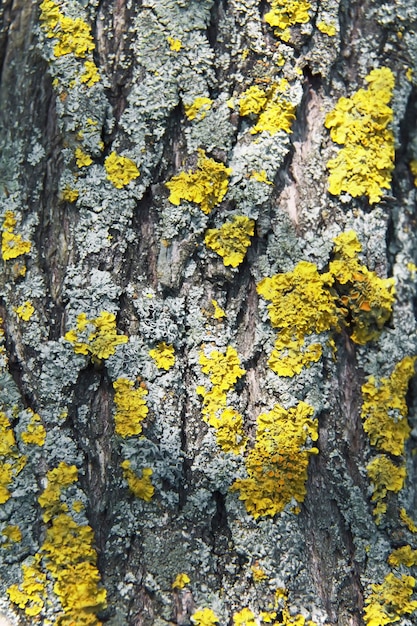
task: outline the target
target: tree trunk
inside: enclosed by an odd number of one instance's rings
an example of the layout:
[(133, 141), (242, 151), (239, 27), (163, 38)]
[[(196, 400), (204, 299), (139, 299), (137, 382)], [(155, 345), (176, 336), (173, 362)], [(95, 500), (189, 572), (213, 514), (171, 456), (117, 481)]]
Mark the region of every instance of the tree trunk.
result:
[(415, 188), (417, 173), (415, 77), (417, 59), (416, 7), (403, 0), (391, 4), (376, 0), (269, 1), (244, 0), (4, 0), (0, 6), (0, 212), (2, 232), (0, 394), (0, 624), (146, 625), (277, 624), (353, 626), (415, 623), (414, 577), (417, 563), (416, 467), (416, 401), (412, 379), (417, 351), (415, 312), (417, 266)]

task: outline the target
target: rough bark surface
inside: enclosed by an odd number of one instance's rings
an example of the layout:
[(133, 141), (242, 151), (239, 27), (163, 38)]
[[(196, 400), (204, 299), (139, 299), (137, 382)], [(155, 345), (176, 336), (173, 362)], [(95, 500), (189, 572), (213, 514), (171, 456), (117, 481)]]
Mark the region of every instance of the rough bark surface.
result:
[[(0, 624), (35, 624), (131, 626), (211, 624), (295, 624), (299, 626), (375, 626), (416, 623), (412, 576), (417, 564), (387, 562), (393, 550), (407, 545), (416, 550), (417, 463), (415, 386), (406, 377), (386, 400), (393, 429), (408, 419), (411, 432), (402, 451), (382, 450), (364, 432), (363, 385), (373, 376), (377, 390), (406, 358), (417, 355), (416, 311), (416, 131), (417, 7), (408, 1), (319, 0), (292, 2), (237, 0), (4, 0), (0, 5), (0, 208), (2, 243), (0, 286), (1, 347), (0, 362)], [(323, 274), (334, 258), (334, 238), (353, 229), (362, 247), (358, 260), (376, 277), (396, 279), (393, 309), (371, 341), (352, 341), (354, 314), (346, 311), (343, 324), (309, 335), (306, 343), (320, 343), (322, 355), (292, 376), (280, 375), (267, 364), (281, 329), (273, 327), (258, 284), (266, 277), (292, 272), (299, 262), (309, 261)], [(329, 193), (327, 163), (342, 147), (332, 141), (325, 120), (338, 101), (368, 87), (366, 77), (376, 68), (389, 68), (395, 78), (389, 126), (395, 138), (395, 158), (389, 186), (374, 203), (365, 194)], [(300, 454), (317, 446), (318, 454), (309, 454), (306, 494), (294, 493), (275, 515), (254, 516), (232, 485), (247, 478), (247, 459), (257, 444), (258, 417), (279, 405), (289, 412), (303, 401), (313, 408)], [(230, 168), (224, 190), (206, 213), (197, 199), (210, 193), (215, 182), (194, 182), (191, 200), (183, 192), (177, 204), (166, 185), (178, 174), (196, 172), (204, 157)], [(240, 261), (232, 264), (206, 245), (208, 229), (220, 229), (238, 215), (253, 221), (254, 231)], [(204, 420), (204, 394), (215, 385), (203, 361), (235, 349), (237, 364), (246, 371), (223, 388), (228, 400)], [(136, 434), (116, 432), (117, 382), (127, 380), (137, 395), (124, 395), (131, 417), (141, 388), (149, 410)], [(269, 102), (289, 103), (295, 113), (278, 127), (255, 131), (266, 102), (243, 114), (243, 94), (255, 85)], [(386, 512), (374, 514), (377, 484), (370, 479), (368, 463), (384, 455), (395, 468), (406, 467), (407, 477), (382, 497)], [(55, 545), (57, 555), (45, 548), (60, 515), (79, 529), (91, 528), (95, 536), (87, 548), (79, 543), (72, 562), (56, 565), (66, 549), (66, 530)], [(91, 348), (102, 312), (115, 315), (112, 333), (122, 339), (104, 354)], [(58, 499), (43, 505), (39, 498), (53, 482), (53, 469), (77, 467), (77, 480), (58, 484)], [(227, 404), (242, 416), (243, 427), (228, 432), (235, 449), (222, 442), (218, 423)], [(270, 25), (268, 15), (287, 6), (288, 30)], [(138, 498), (129, 486), (126, 462), (149, 494)], [(176, 362), (165, 364), (149, 354), (163, 344), (172, 349)], [(286, 447), (276, 450), (276, 480), (285, 480)], [(113, 175), (108, 166), (112, 157), (127, 158)], [(36, 563), (39, 586), (24, 575)], [(58, 52), (67, 28), (71, 41), (67, 50)], [(399, 580), (396, 593), (387, 587), (390, 574)], [(223, 383), (234, 366), (228, 361), (220, 375)], [(188, 574), (188, 582), (172, 586), (180, 573)], [(87, 561), (96, 574), (94, 582), (83, 569)], [(141, 173), (123, 178), (133, 164)], [(243, 237), (237, 227), (231, 247)], [(377, 602), (375, 585), (385, 585)], [(365, 298), (361, 312), (373, 308)], [(81, 313), (90, 323), (83, 332)], [(375, 619), (366, 607), (381, 611)], [(75, 329), (78, 343), (66, 333)]]

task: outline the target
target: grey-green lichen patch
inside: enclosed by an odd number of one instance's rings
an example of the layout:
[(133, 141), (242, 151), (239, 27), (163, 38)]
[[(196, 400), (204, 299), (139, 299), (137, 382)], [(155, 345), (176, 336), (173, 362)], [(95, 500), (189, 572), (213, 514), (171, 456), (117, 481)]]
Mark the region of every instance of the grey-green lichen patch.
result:
[(185, 130), (185, 135), (187, 143), (187, 149), (189, 153), (196, 152), (198, 148), (202, 148), (210, 152), (214, 150), (220, 150), (228, 153), (232, 147), (234, 136), (236, 131), (230, 120), (230, 110), (226, 103), (227, 94), (220, 94), (208, 112), (200, 119), (193, 120)]

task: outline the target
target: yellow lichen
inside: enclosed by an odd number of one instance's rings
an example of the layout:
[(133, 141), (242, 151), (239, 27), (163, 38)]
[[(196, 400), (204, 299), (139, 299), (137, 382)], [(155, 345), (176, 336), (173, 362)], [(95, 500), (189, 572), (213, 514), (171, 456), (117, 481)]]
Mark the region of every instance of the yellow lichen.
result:
[(331, 194), (338, 195), (345, 191), (354, 197), (367, 195), (371, 205), (381, 199), (384, 189), (389, 189), (394, 165), (394, 135), (389, 126), (393, 118), (393, 112), (389, 105), (391, 101), (395, 79), (392, 71), (386, 66), (371, 72), (365, 79), (369, 84), (368, 89), (359, 89), (351, 98), (341, 97), (333, 110), (326, 117), (325, 126), (330, 129), (330, 136), (335, 143), (343, 145), (335, 158), (328, 161), (327, 166), (330, 172), (329, 179), (329, 190)]
[(173, 345), (168, 345), (164, 342), (160, 342), (156, 348), (150, 350), (149, 354), (154, 361), (156, 365), (159, 369), (163, 369), (167, 371), (175, 364), (175, 351)]
[(406, 545), (396, 549), (389, 555), (388, 559), (388, 563), (392, 566), (397, 567), (401, 565), (405, 565), (407, 567), (411, 567), (417, 564), (417, 550), (413, 550), (410, 545)]
[(84, 152), (81, 148), (77, 147), (75, 150), (75, 155), (76, 163), (79, 168), (86, 167), (92, 164), (94, 162), (93, 161), (90, 155)]
[(409, 531), (413, 533), (417, 533), (417, 524), (414, 523), (413, 519), (409, 516), (404, 508), (400, 508), (400, 518), (404, 524), (405, 524)]
[(377, 503), (374, 509), (374, 514), (376, 518), (376, 522), (379, 523), (383, 514), (386, 512), (387, 506), (386, 499), (388, 492), (398, 493), (403, 488), (406, 475), (406, 469), (405, 465), (396, 465), (387, 455), (379, 455), (370, 462), (366, 467), (368, 475), (373, 485), (373, 490), (372, 501)]
[(26, 444), (42, 446), (44, 445), (46, 437), (46, 431), (41, 419), (39, 415), (30, 410), (32, 414), (26, 430), (21, 433), (21, 437), (22, 441)]
[(268, 308), (272, 325), (280, 330), (275, 345), (268, 362), (271, 369), (281, 376), (293, 376), (322, 357), (322, 347), (320, 343), (306, 343), (306, 339), (313, 334), (318, 334), (328, 331), (339, 332), (342, 328), (347, 327), (352, 340), (362, 345), (373, 339), (377, 339), (384, 325), (390, 317), (394, 300), (394, 280), (380, 278), (361, 264), (357, 256), (361, 246), (354, 231), (347, 231), (334, 239), (334, 256), (329, 265), (329, 271), (320, 273), (313, 263), (302, 261), (297, 264), (293, 271), (262, 279), (257, 287), (258, 293), (271, 302)]
[(364, 430), (368, 434), (371, 445), (382, 451), (398, 456), (404, 455), (405, 442), (409, 436), (411, 430), (407, 420), (408, 409), (406, 399), (409, 382), (415, 372), (414, 365), (417, 358), (407, 356), (399, 363), (395, 367), (393, 372), (389, 378), (382, 378), (377, 382), (374, 376), (370, 376), (367, 382), (362, 386), (363, 402), (361, 415), (364, 422)]
[(215, 428), (216, 438), (217, 443), (224, 452), (240, 453), (246, 444), (246, 440), (243, 430), (243, 418), (233, 407), (227, 406), (227, 392), (233, 388), (237, 381), (245, 372), (240, 366), (240, 360), (236, 350), (228, 345), (225, 354), (213, 349), (208, 356), (202, 350), (199, 360), (202, 371), (210, 376), (211, 389), (207, 390), (204, 386), (197, 387), (197, 393), (203, 397), (203, 404), (202, 413), (204, 421)]
[(22, 534), (20, 528), (16, 525), (8, 525), (2, 530), (1, 534), (6, 537), (7, 541), (1, 545), (3, 547), (7, 547), (13, 543), (17, 543), (21, 542), (22, 538)]
[(142, 430), (142, 422), (146, 417), (148, 413), (145, 396), (149, 393), (144, 387), (134, 388), (134, 382), (124, 378), (119, 378), (112, 384), (115, 391), (114, 401), (116, 406), (116, 412), (114, 417), (115, 423), (115, 432), (123, 437), (135, 436), (141, 434)]
[(190, 579), (188, 575), (185, 573), (179, 573), (176, 577), (172, 584), (172, 588), (175, 589), (183, 589), (189, 582), (190, 584)]
[(88, 319), (85, 313), (79, 314), (77, 318), (77, 327), (69, 331), (65, 334), (65, 339), (73, 344), (75, 354), (82, 354), (91, 356), (93, 362), (98, 362), (114, 354), (117, 346), (128, 341), (128, 337), (124, 335), (118, 335), (117, 332), (115, 315), (104, 310), (96, 319)]
[(86, 61), (84, 64), (84, 71), (80, 78), (81, 83), (85, 83), (88, 87), (92, 87), (96, 83), (100, 81), (100, 75), (97, 68), (96, 64), (92, 61)]
[(268, 96), (266, 92), (257, 85), (253, 85), (246, 90), (242, 93), (239, 99), (239, 112), (241, 116), (244, 116), (252, 114), (258, 114), (262, 111), (266, 104), (268, 100)]
[(109, 179), (116, 188), (121, 189), (135, 179), (141, 175), (135, 163), (131, 159), (118, 155), (114, 150), (110, 155), (106, 157), (104, 164), (108, 181)]
[(211, 302), (214, 309), (213, 318), (216, 319), (221, 319), (226, 316), (226, 314), (224, 310), (219, 306), (218, 302), (214, 299), (212, 299)]
[(294, 501), (302, 503), (306, 494), (307, 469), (310, 455), (318, 453), (318, 449), (308, 442), (318, 440), (318, 422), (312, 419), (315, 410), (306, 403), (300, 402), (297, 406), (287, 410), (277, 404), (267, 413), (262, 413), (257, 419), (257, 426), (255, 446), (249, 453), (245, 461), (248, 478), (238, 479), (231, 486), (232, 491), (239, 491), (239, 499), (243, 500), (247, 511), (256, 519), (261, 516), (272, 516), (284, 510), (287, 505)]
[(275, 35), (285, 42), (289, 41), (291, 34), (290, 27), (299, 24), (303, 24), (308, 22), (310, 18), (308, 12), (311, 7), (310, 1), (302, 0), (270, 0), (271, 10), (265, 14), (265, 21), (274, 28)]
[(14, 584), (10, 586), (7, 590), (10, 600), (20, 608), (24, 610), (29, 617), (34, 617), (40, 614), (44, 606), (46, 598), (46, 586), (47, 578), (45, 573), (40, 570), (39, 563), (40, 557), (32, 559), (30, 564), (22, 564), (22, 569), (23, 579), (20, 585)]
[(412, 160), (409, 165), (410, 166), (410, 170), (413, 176), (413, 180), (414, 186), (416, 186), (417, 188), (417, 160)]
[(318, 21), (317, 26), (318, 30), (325, 34), (326, 34), (331, 37), (335, 35), (337, 31), (336, 26), (335, 24), (322, 21)]
[(14, 310), (17, 315), (24, 321), (29, 321), (35, 310), (31, 302), (30, 301), (26, 301), (25, 303), (18, 307), (14, 307)]
[(178, 39), (176, 39), (170, 36), (168, 36), (167, 39), (168, 42), (171, 50), (177, 52), (182, 48), (182, 42)]
[(30, 253), (31, 248), (31, 242), (23, 240), (20, 234), (16, 234), (14, 230), (17, 223), (17, 221), (12, 211), (6, 211), (3, 224), (2, 233), (2, 257), (4, 261), (14, 259), (22, 255)]
[(384, 626), (400, 620), (402, 616), (413, 613), (417, 608), (417, 601), (412, 601), (411, 598), (415, 585), (415, 580), (413, 577), (404, 575), (397, 577), (390, 572), (385, 578), (382, 584), (371, 584), (372, 592), (365, 600), (364, 619), (366, 626)]
[(225, 266), (237, 267), (242, 262), (251, 243), (250, 236), (254, 235), (254, 220), (244, 216), (233, 216), (232, 221), (226, 222), (218, 229), (207, 229), (205, 236), (205, 244), (223, 258), (223, 262)]
[(265, 183), (269, 185), (273, 185), (273, 182), (268, 179), (267, 175), (265, 170), (262, 170), (258, 172), (256, 171), (251, 172), (251, 177), (259, 182)]
[(215, 626), (219, 621), (219, 619), (212, 610), (208, 608), (203, 608), (205, 609), (200, 609), (196, 611), (191, 615), (191, 619), (193, 623), (197, 626)]
[(10, 492), (9, 487), (12, 483), (13, 479), (13, 467), (11, 463), (0, 461), (0, 504), (3, 504), (8, 501), (11, 496)]
[(197, 118), (199, 120), (204, 119), (207, 113), (211, 108), (213, 102), (210, 98), (206, 97), (196, 97), (194, 101), (190, 105), (184, 104), (184, 110), (187, 117), (191, 121)]
[(281, 130), (287, 133), (291, 133), (292, 122), (295, 120), (295, 107), (291, 102), (278, 95), (274, 95), (268, 102), (265, 108), (260, 114), (257, 123), (249, 130), (253, 134), (266, 131), (272, 136)]
[(79, 195), (79, 191), (77, 189), (73, 189), (68, 186), (66, 186), (64, 190), (62, 192), (62, 199), (65, 201), (73, 203), (74, 202), (78, 199)]
[(260, 582), (267, 579), (268, 578), (266, 572), (260, 567), (258, 563), (255, 563), (255, 564), (251, 566), (251, 571), (254, 582)]
[(233, 622), (234, 626), (257, 626), (257, 622), (255, 620), (255, 616), (253, 612), (249, 608), (245, 607), (238, 612), (233, 613)]
[(182, 172), (174, 177), (165, 184), (170, 191), (169, 201), (173, 204), (178, 206), (184, 200), (196, 203), (200, 205), (202, 211), (207, 214), (211, 212), (212, 208), (221, 202), (226, 194), (228, 187), (228, 178), (232, 172), (231, 168), (227, 168), (223, 163), (218, 163), (214, 159), (208, 158), (203, 150), (198, 150), (198, 156), (197, 169), (194, 171)]
[(139, 478), (131, 468), (131, 463), (127, 459), (121, 463), (124, 477), (128, 484), (129, 488), (134, 495), (146, 502), (150, 502), (154, 494), (154, 487), (151, 481), (151, 477), (153, 473), (152, 468), (146, 468), (142, 469), (142, 476)]
[(58, 41), (54, 46), (54, 54), (56, 58), (62, 56), (73, 53), (76, 58), (83, 58), (94, 50), (95, 46), (90, 26), (80, 18), (71, 18), (64, 15), (59, 9), (59, 5), (52, 0), (44, 0), (40, 5), (41, 12), (40, 19), (41, 25), (48, 38), (53, 38)]

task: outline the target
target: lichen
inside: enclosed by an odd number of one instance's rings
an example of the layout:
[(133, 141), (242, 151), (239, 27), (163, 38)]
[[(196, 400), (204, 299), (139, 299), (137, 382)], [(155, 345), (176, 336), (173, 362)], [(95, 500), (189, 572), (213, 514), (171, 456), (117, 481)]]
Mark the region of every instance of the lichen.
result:
[(115, 391), (114, 401), (116, 408), (116, 412), (114, 417), (115, 423), (115, 432), (124, 438), (139, 435), (142, 431), (142, 422), (146, 417), (148, 413), (148, 409), (145, 397), (148, 393), (147, 389), (141, 386), (137, 389), (134, 388), (134, 382), (124, 378), (119, 378), (112, 384)]
[(388, 563), (392, 566), (397, 567), (403, 565), (407, 567), (411, 567), (417, 565), (417, 550), (412, 549), (410, 545), (406, 545), (392, 551), (388, 558)]
[(93, 362), (99, 362), (114, 354), (118, 345), (128, 342), (128, 337), (124, 335), (117, 335), (116, 318), (114, 314), (104, 311), (96, 318), (92, 319), (88, 319), (85, 313), (79, 314), (77, 318), (77, 324), (76, 328), (69, 331), (65, 334), (65, 340), (73, 344), (73, 349), (76, 354), (81, 354), (90, 356)]
[(141, 499), (146, 502), (150, 502), (154, 494), (155, 490), (151, 480), (153, 472), (151, 468), (143, 468), (140, 479), (131, 468), (131, 462), (128, 460), (124, 460), (121, 464), (121, 469), (122, 467), (124, 477), (128, 484), (130, 490), (136, 497)]
[(390, 572), (385, 578), (382, 584), (371, 584), (372, 592), (365, 600), (364, 619), (366, 626), (384, 626), (400, 620), (402, 616), (412, 614), (417, 608), (417, 601), (411, 600), (415, 584), (415, 579), (411, 576), (404, 575), (397, 577)]
[(11, 211), (6, 211), (2, 229), (2, 258), (6, 261), (29, 253), (31, 249), (31, 242), (23, 240), (21, 235), (15, 233), (15, 228), (17, 221), (13, 212)]
[(212, 609), (206, 608), (202, 608), (204, 609), (199, 609), (192, 614), (191, 617), (192, 622), (197, 626), (215, 626), (219, 622), (219, 618), (215, 614)]
[(169, 200), (174, 205), (180, 205), (181, 201), (185, 200), (199, 204), (204, 213), (209, 214), (214, 207), (222, 201), (227, 192), (228, 186), (228, 179), (232, 172), (231, 168), (227, 168), (223, 163), (216, 162), (214, 159), (206, 157), (204, 150), (198, 150), (198, 159), (196, 171), (182, 172), (174, 177), (165, 184), (170, 191)]
[(184, 103), (184, 109), (186, 117), (191, 121), (196, 119), (200, 120), (204, 119), (208, 111), (211, 109), (213, 101), (207, 97), (196, 97), (192, 103), (188, 105)]
[(53, 50), (55, 57), (59, 57), (71, 54), (78, 58), (83, 58), (94, 50), (95, 46), (90, 26), (80, 18), (73, 18), (65, 16), (59, 9), (59, 5), (52, 0), (44, 0), (40, 5), (41, 13), (40, 22), (48, 38), (52, 38), (57, 40)]
[(173, 367), (175, 363), (175, 350), (172, 345), (168, 345), (164, 342), (160, 342), (156, 348), (150, 350), (149, 354), (154, 361), (158, 369), (163, 369), (167, 371)]
[(244, 608), (237, 612), (233, 613), (233, 622), (234, 626), (257, 626), (257, 622), (255, 620), (255, 615), (248, 607), (244, 607)]
[(308, 22), (310, 18), (308, 11), (311, 7), (310, 1), (302, 0), (270, 0), (271, 10), (265, 14), (264, 18), (267, 23), (274, 28), (274, 34), (283, 41), (288, 42), (291, 36), (290, 27), (299, 24), (303, 24)]
[(46, 585), (47, 579), (45, 573), (41, 571), (39, 564), (40, 556), (38, 555), (34, 559), (30, 559), (29, 564), (22, 564), (22, 581), (19, 585), (15, 584), (11, 585), (7, 590), (10, 600), (26, 613), (30, 617), (34, 617), (40, 614), (43, 610), (46, 598)]
[[(260, 414), (257, 419), (257, 425), (255, 445), (249, 453), (245, 461), (248, 478), (236, 479), (231, 487), (232, 491), (239, 491), (239, 499), (243, 500), (247, 511), (256, 519), (261, 516), (273, 516), (283, 511), (288, 504), (303, 502), (306, 494), (307, 469), (310, 455), (318, 453), (318, 449), (307, 442), (318, 440), (318, 422), (312, 419), (315, 410), (305, 402), (301, 402), (296, 406), (287, 410), (277, 403), (270, 412)], [(298, 512), (298, 507), (293, 507), (294, 512)]]
[(352, 197), (367, 196), (370, 204), (378, 203), (382, 197), (384, 189), (389, 189), (394, 165), (394, 135), (389, 126), (393, 118), (393, 111), (389, 105), (391, 100), (395, 81), (392, 71), (387, 67), (371, 70), (365, 80), (369, 83), (368, 89), (360, 89), (349, 98), (343, 97), (339, 99), (333, 111), (326, 116), (325, 126), (330, 129), (331, 139), (336, 143), (342, 145), (336, 157), (328, 161), (327, 166), (330, 172), (329, 179), (329, 192), (335, 196), (347, 191)]
[(172, 588), (175, 589), (183, 589), (189, 582), (190, 584), (190, 579), (188, 575), (183, 572), (178, 574), (172, 584)]
[(373, 484), (373, 490), (372, 501), (377, 503), (373, 511), (376, 518), (376, 522), (379, 523), (382, 516), (387, 510), (387, 504), (386, 499), (388, 492), (397, 493), (403, 488), (406, 475), (406, 469), (405, 465), (399, 465), (385, 455), (379, 455), (372, 460), (366, 467), (368, 475)]
[(20, 436), (23, 442), (28, 445), (36, 445), (41, 447), (44, 445), (46, 437), (46, 430), (39, 415), (28, 409), (31, 414), (30, 420), (25, 431), (22, 431)]
[(29, 301), (27, 301), (18, 307), (15, 307), (14, 310), (18, 317), (24, 321), (29, 321), (33, 314), (35, 310), (32, 303)]
[(80, 79), (81, 83), (85, 83), (88, 87), (92, 87), (96, 83), (100, 81), (100, 75), (97, 67), (93, 61), (86, 61), (84, 64), (84, 72), (81, 74)]
[(133, 180), (140, 176), (140, 173), (134, 161), (126, 157), (119, 155), (114, 151), (108, 156), (107, 156), (104, 162), (104, 166), (106, 171), (107, 179), (110, 180), (117, 189), (121, 189), (127, 185)]
[(241, 264), (251, 243), (250, 237), (254, 235), (254, 220), (244, 216), (233, 216), (232, 221), (226, 222), (218, 229), (207, 229), (204, 240), (207, 247), (213, 250), (223, 258), (223, 262), (225, 266), (229, 266), (236, 267)]

